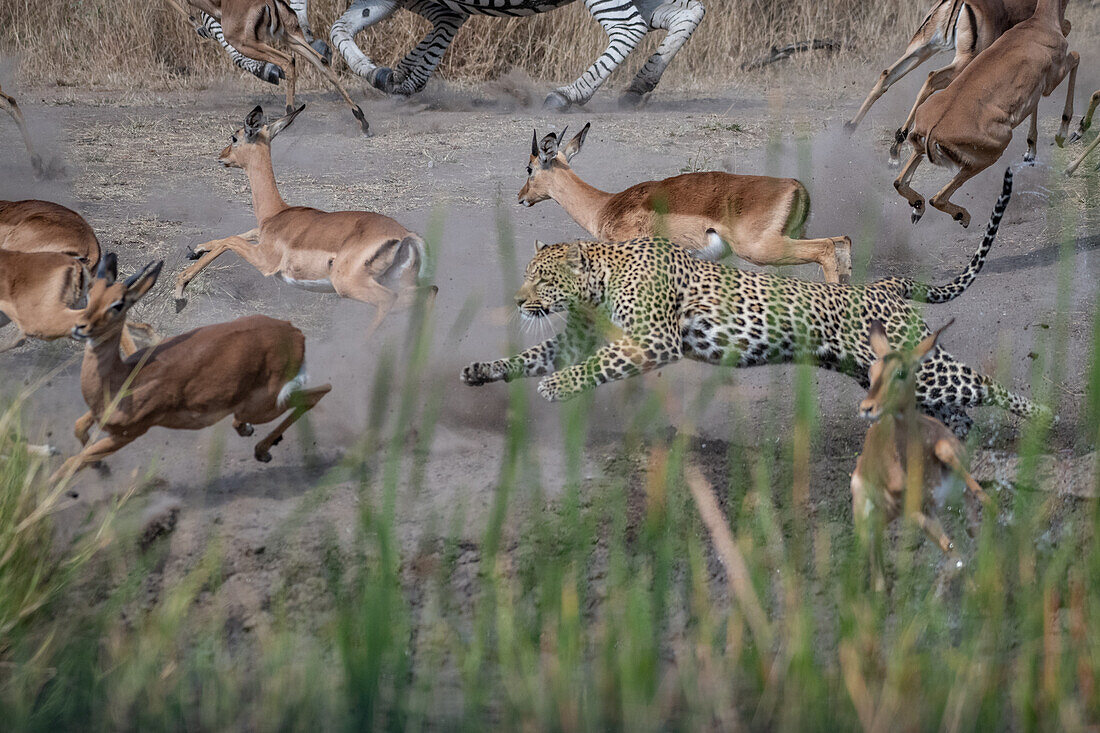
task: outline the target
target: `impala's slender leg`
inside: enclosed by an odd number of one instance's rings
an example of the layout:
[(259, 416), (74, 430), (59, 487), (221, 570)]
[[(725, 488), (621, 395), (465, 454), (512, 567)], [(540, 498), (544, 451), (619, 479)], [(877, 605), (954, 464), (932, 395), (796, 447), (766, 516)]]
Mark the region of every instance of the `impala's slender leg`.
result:
[(204, 243), (194, 250), (199, 260), (181, 272), (177, 279), (174, 295), (178, 312), (187, 304), (183, 292), (196, 275), (227, 251), (232, 250), (259, 270), (265, 275), (269, 274), (267, 259), (259, 252), (255, 242), (259, 236), (259, 229), (257, 228), (243, 234)]
[(91, 411), (89, 411), (77, 419), (74, 425), (74, 434), (83, 447), (87, 445), (90, 432), (95, 423), (95, 418)]
[(1100, 106), (1100, 89), (1092, 94), (1089, 106), (1086, 112), (1083, 116), (1076, 131), (1069, 137), (1069, 142), (1074, 142), (1079, 139), (1091, 126), (1093, 116), (1098, 106)]
[(1100, 144), (1100, 136), (1099, 134), (1082, 153), (1066, 168), (1065, 173), (1066, 176), (1071, 176), (1089, 154), (1090, 155)]
[(979, 173), (985, 167), (964, 166), (946, 186), (929, 199), (929, 204), (949, 215), (956, 221), (960, 222), (964, 228), (968, 227), (970, 220), (970, 214), (966, 209), (951, 202), (950, 197), (967, 181)]
[(899, 194), (905, 198), (913, 209), (912, 220), (914, 224), (924, 215), (925, 201), (910, 185), (911, 178), (924, 156), (923, 151), (914, 146), (914, 151), (894, 183), (895, 188)]
[(956, 475), (962, 477), (968, 490), (966, 499), (967, 507), (967, 526), (968, 534), (973, 537), (976, 533), (975, 529), (978, 524), (978, 520), (975, 499), (980, 501), (990, 510), (995, 510), (995, 504), (965, 467), (959, 457), (951, 443), (946, 440), (939, 440), (934, 447), (934, 453), (939, 461), (953, 470)]
[(291, 414), (282, 421), (269, 435), (256, 445), (254, 453), (257, 460), (268, 463), (271, 459), (270, 448), (280, 442), (285, 431), (293, 424), (316, 405), (331, 389), (331, 385), (327, 384), (321, 386), (294, 393), (290, 398), (288, 406), (293, 407)]
[(927, 44), (923, 41), (914, 39), (906, 50), (905, 54), (880, 74), (879, 78), (856, 114), (845, 126), (846, 131), (853, 133), (871, 107), (890, 87), (914, 68), (918, 66), (938, 52), (939, 48)]
[(138, 435), (121, 436), (117, 435), (109, 435), (89, 445), (86, 445), (82, 451), (64, 462), (60, 468), (51, 475), (49, 483), (55, 483), (63, 478), (72, 476), (85, 467), (101, 460), (114, 453), (140, 436)]
[(926, 534), (929, 538), (936, 542), (943, 552), (953, 559), (958, 561), (958, 557), (954, 550), (954, 544), (946, 534), (937, 519), (930, 517), (919, 511), (915, 511), (910, 515), (918, 525)]
[(1038, 103), (1032, 111), (1030, 124), (1027, 139), (1027, 150), (1024, 156), (1025, 163), (1033, 163), (1037, 155), (1037, 131)]
[(1073, 111), (1073, 101), (1077, 71), (1079, 66), (1079, 54), (1076, 52), (1070, 52), (1067, 57), (1068, 74), (1067, 95), (1058, 134), (1056, 135), (1055, 142), (1059, 147), (1063, 147)]
[(35, 150), (23, 114), (14, 98), (0, 91), (0, 107), (10, 114), (18, 127), (36, 173), (42, 176), (45, 169), (41, 156)]
[(295, 107), (295, 101), (296, 79), (297, 75), (295, 58), (292, 56), (285, 72), (286, 76), (286, 114), (292, 113)]
[(329, 66), (325, 64), (323, 59), (311, 45), (300, 35), (288, 33), (286, 37), (292, 48), (300, 52), (303, 57), (312, 64), (327, 81), (335, 88), (352, 110), (353, 115), (360, 123), (364, 133), (369, 132), (369, 125), (361, 108), (352, 99)]

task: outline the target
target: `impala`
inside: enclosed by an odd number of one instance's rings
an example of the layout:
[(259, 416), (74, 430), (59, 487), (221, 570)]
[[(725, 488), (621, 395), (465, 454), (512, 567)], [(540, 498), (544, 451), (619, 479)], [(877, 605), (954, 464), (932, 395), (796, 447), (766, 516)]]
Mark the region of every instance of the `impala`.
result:
[[(101, 260), (83, 312), (72, 333), (86, 343), (81, 375), (81, 391), (89, 410), (75, 422), (75, 435), (85, 448), (65, 462), (51, 477), (51, 482), (65, 478), (121, 449), (155, 426), (193, 430), (207, 427), (232, 414), (235, 431), (243, 437), (254, 434), (254, 425), (271, 422), (290, 410), (290, 414), (254, 448), (256, 460), (271, 461), (270, 448), (280, 441), (285, 431), (332, 389), (329, 385), (306, 389), (304, 335), (289, 323), (258, 315), (193, 330), (123, 358), (118, 349), (129, 310), (156, 284), (163, 262), (151, 263), (126, 281), (118, 281), (114, 256), (109, 254)], [(103, 436), (90, 442), (92, 428), (98, 426)]]
[[(1089, 107), (1083, 116), (1077, 130), (1070, 137), (1068, 141), (1072, 143), (1081, 138), (1084, 133), (1091, 127), (1092, 119), (1098, 105), (1100, 105), (1100, 90), (1097, 90), (1091, 95)], [(1085, 159), (1100, 143), (1100, 135), (1065, 169), (1065, 176), (1071, 176)]]
[(932, 206), (948, 214), (967, 227), (971, 217), (966, 209), (951, 202), (950, 198), (959, 187), (998, 160), (1011, 141), (1013, 129), (1030, 115), (1031, 119), (1025, 162), (1034, 161), (1036, 153), (1038, 104), (1041, 97), (1050, 95), (1068, 74), (1067, 96), (1060, 129), (1054, 141), (1062, 147), (1073, 109), (1073, 94), (1079, 59), (1077, 52), (1069, 52), (1061, 21), (1061, 0), (1039, 0), (1033, 16), (1008, 30), (960, 73), (945, 90), (929, 98), (919, 106), (908, 139), (914, 151), (893, 186), (913, 207), (912, 221), (917, 222), (924, 213), (924, 199), (910, 187), (910, 180), (924, 156), (935, 166), (959, 168), (954, 178), (928, 201)]
[[(965, 499), (968, 511), (968, 531), (972, 534), (977, 521), (976, 498), (991, 508), (992, 502), (964, 465), (965, 449), (955, 434), (940, 421), (918, 411), (916, 399), (917, 378), (921, 362), (932, 352), (941, 333), (951, 325), (951, 321), (921, 341), (911, 350), (896, 350), (891, 347), (881, 320), (873, 320), (870, 327), (869, 342), (876, 359), (869, 368), (870, 387), (867, 396), (860, 404), (861, 415), (874, 421), (867, 434), (851, 480), (853, 515), (859, 533), (869, 545), (875, 584), (880, 591), (885, 585), (882, 566), (882, 529), (904, 512), (951, 558), (957, 568), (962, 565), (954, 546), (936, 519), (927, 513), (933, 504), (941, 507), (961, 482), (967, 488)], [(907, 500), (906, 490), (917, 491), (917, 500)]]
[(809, 213), (809, 195), (802, 183), (794, 179), (709, 172), (689, 173), (662, 180), (640, 183), (619, 193), (604, 192), (584, 182), (571, 168), (570, 162), (580, 151), (590, 127), (589, 123), (562, 148), (565, 130), (558, 135), (548, 134), (540, 141), (534, 132), (526, 182), (517, 197), (527, 207), (551, 198), (558, 202), (580, 226), (602, 241), (624, 241), (641, 237), (662, 236), (696, 252), (701, 258), (719, 258), (725, 251), (711, 251), (707, 231), (714, 229), (738, 256), (757, 265), (795, 265), (813, 262), (821, 265), (826, 281), (836, 283), (848, 280), (851, 272), (850, 237), (799, 239)]
[[(895, 133), (895, 140), (890, 151), (891, 159), (896, 161), (901, 145), (908, 136), (917, 109), (931, 94), (948, 86), (970, 62), (1010, 28), (1027, 19), (1035, 12), (1036, 0), (940, 0), (928, 13), (900, 58), (883, 72), (856, 114), (844, 127), (849, 133), (853, 132), (875, 102), (895, 83), (915, 68), (939, 52), (954, 49), (955, 55), (951, 63), (940, 69), (930, 72), (902, 126)], [(1068, 37), (1072, 24), (1062, 18), (1062, 33)]]
[[(295, 52), (300, 55), (317, 69), (326, 80), (343, 98), (360, 124), (364, 133), (369, 132), (369, 126), (362, 110), (352, 99), (329, 66), (326, 60), (310, 43), (304, 32), (298, 15), (286, 0), (186, 0), (187, 4), (206, 17), (214, 20), (229, 47), (245, 57), (269, 64), (286, 79), (286, 110), (289, 114), (295, 106), (296, 69)], [(167, 0), (173, 7), (194, 23), (192, 16), (179, 0)], [(284, 41), (290, 48), (289, 52), (278, 49), (273, 45)]]
[[(201, 244), (190, 256), (197, 261), (178, 276), (175, 293), (178, 311), (185, 306), (184, 289), (197, 274), (225, 252), (234, 251), (266, 276), (278, 276), (291, 285), (318, 292), (328, 292), (375, 305), (377, 311), (368, 333), (374, 332), (392, 308), (411, 304), (418, 289), (419, 276), (426, 263), (426, 245), (421, 238), (391, 218), (376, 213), (360, 211), (327, 212), (312, 208), (288, 206), (278, 192), (271, 160), (271, 141), (304, 109), (304, 105), (293, 112), (266, 124), (259, 105), (247, 117), (243, 126), (233, 134), (231, 144), (222, 151), (220, 159), (225, 166), (243, 168), (248, 175), (258, 227), (245, 233)], [(431, 285), (429, 299), (437, 290)]]

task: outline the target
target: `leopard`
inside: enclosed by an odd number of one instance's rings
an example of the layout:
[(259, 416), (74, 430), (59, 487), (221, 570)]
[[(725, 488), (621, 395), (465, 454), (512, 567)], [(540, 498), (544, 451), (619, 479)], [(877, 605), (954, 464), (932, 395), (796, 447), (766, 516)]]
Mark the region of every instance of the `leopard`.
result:
[[(946, 303), (960, 296), (975, 281), (992, 247), (1011, 196), (1013, 172), (1009, 168), (980, 245), (964, 271), (945, 285), (931, 286), (909, 277), (888, 277), (863, 284), (832, 284), (737, 268), (693, 255), (689, 250), (660, 237), (643, 237), (621, 242), (575, 241), (547, 244), (538, 242), (514, 301), (523, 319), (539, 320), (563, 313), (566, 324), (555, 336), (509, 358), (468, 364), (459, 375), (469, 387), (526, 377), (542, 377), (536, 391), (549, 402), (565, 400), (603, 384), (658, 369), (684, 358), (737, 368), (793, 362), (800, 359), (855, 378), (864, 388), (869, 387), (868, 369), (876, 359), (867, 336), (874, 320), (884, 323), (888, 340), (896, 348), (910, 348), (931, 333), (916, 305)], [(916, 395), (920, 409), (965, 437), (973, 426), (967, 408), (993, 404), (1025, 418), (1051, 417), (1049, 409), (1013, 392), (937, 347), (919, 366)], [(709, 249), (721, 248), (720, 236), (711, 229)]]

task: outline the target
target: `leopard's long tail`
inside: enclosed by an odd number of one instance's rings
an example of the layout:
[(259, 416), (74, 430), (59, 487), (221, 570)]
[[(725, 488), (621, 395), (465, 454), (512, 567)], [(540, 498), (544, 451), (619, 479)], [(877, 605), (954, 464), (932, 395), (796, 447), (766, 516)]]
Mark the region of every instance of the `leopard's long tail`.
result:
[(1053, 419), (1052, 411), (1044, 405), (1040, 405), (1021, 395), (1015, 393), (990, 378), (982, 375), (982, 386), (985, 390), (984, 403), (998, 406), (1022, 417), (1047, 420)]
[(893, 280), (903, 287), (900, 296), (911, 300), (930, 303), (942, 303), (950, 301), (962, 294), (973, 282), (981, 270), (998, 232), (1001, 220), (1011, 197), (1013, 174), (1012, 169), (1008, 168), (1005, 173), (1002, 191), (995, 204), (982, 241), (974, 256), (965, 270), (950, 282), (941, 286), (930, 286), (910, 278), (897, 278)]

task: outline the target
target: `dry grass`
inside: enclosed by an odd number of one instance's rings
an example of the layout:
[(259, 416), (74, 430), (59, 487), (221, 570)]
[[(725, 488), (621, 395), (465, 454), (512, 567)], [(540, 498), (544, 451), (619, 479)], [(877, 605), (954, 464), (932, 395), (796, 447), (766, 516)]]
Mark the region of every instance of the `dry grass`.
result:
[[(235, 71), (215, 44), (201, 41), (181, 16), (160, 0), (3, 0), (0, 4), (0, 55), (17, 59), (20, 78), (27, 83), (97, 84), (115, 87), (146, 86), (192, 86)], [(731, 81), (740, 76), (739, 64), (766, 51), (771, 45), (816, 37), (836, 39), (845, 45), (845, 54), (865, 58), (902, 45), (917, 24), (927, 4), (888, 0), (705, 0), (708, 14), (696, 35), (678, 57), (663, 83), (670, 88)], [(607, 39), (579, 2), (558, 11), (528, 19), (473, 18), (465, 25), (442, 64), (441, 75), (451, 80), (491, 80), (515, 68), (541, 80), (570, 81), (603, 50)], [(403, 10), (357, 39), (376, 61), (392, 64), (412, 48), (429, 26), (424, 20)], [(346, 9), (349, 0), (314, 0), (310, 17), (316, 34), (325, 36), (333, 19)], [(659, 37), (649, 38), (629, 65), (631, 74), (658, 43)]]

